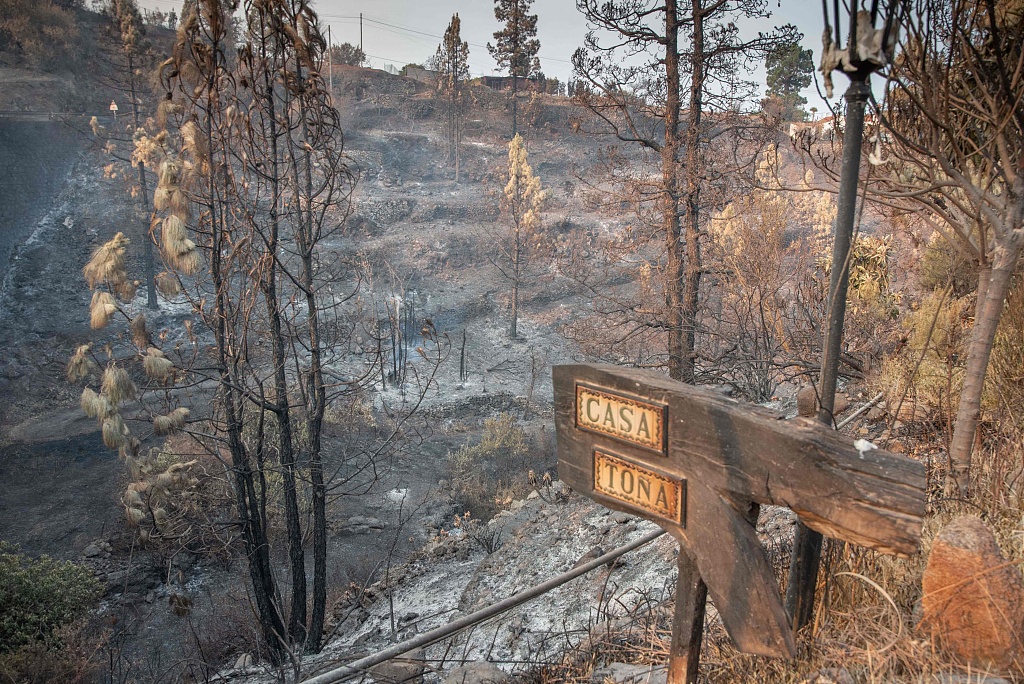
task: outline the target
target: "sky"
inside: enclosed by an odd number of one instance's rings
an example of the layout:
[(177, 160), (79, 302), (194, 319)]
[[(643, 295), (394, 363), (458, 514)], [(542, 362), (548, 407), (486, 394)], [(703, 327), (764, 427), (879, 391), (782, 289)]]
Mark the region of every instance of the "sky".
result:
[[(373, 67), (380, 68), (386, 63), (400, 68), (407, 63), (421, 63), (433, 55), (453, 14), (460, 13), (462, 37), (470, 44), (469, 64), (472, 76), (499, 73), (485, 46), (500, 27), (494, 16), (492, 0), (316, 0), (314, 6), (324, 24), (330, 27), (332, 44), (359, 43), (360, 33), (359, 14), (363, 15), (362, 29), (363, 47)], [(546, 76), (566, 81), (572, 76), (571, 55), (582, 44), (587, 31), (585, 19), (576, 9), (575, 0), (535, 0), (531, 11), (538, 15), (541, 69)], [(771, 18), (740, 22), (741, 31), (749, 35), (791, 22), (804, 34), (802, 46), (813, 50), (815, 65), (820, 55), (823, 24), (820, 0), (767, 0)], [(138, 0), (141, 7), (180, 12), (182, 0)], [(815, 107), (823, 113), (826, 109), (813, 84), (803, 92), (808, 101), (807, 108)], [(764, 84), (764, 72), (760, 69), (752, 78)], [(845, 89), (845, 80), (837, 76), (837, 89)]]

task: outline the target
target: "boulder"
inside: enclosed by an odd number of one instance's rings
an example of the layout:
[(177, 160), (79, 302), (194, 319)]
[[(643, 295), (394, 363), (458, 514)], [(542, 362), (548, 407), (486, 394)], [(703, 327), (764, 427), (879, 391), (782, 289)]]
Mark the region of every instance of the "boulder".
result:
[(379, 664), (371, 668), (370, 675), (378, 684), (419, 684), (422, 680), (425, 667), (425, 654), (423, 649), (413, 649), (393, 659)]
[(246, 652), (239, 655), (235, 662), (234, 667), (235, 670), (242, 670), (253, 666), (256, 662), (254, 656), (250, 653)]
[[(816, 417), (819, 406), (816, 391), (813, 386), (808, 385), (801, 388), (797, 394), (797, 405), (798, 415), (806, 417)], [(834, 398), (833, 415), (838, 416), (849, 408), (850, 402), (847, 396), (841, 393), (837, 393)]]
[(809, 385), (801, 388), (797, 394), (797, 408), (799, 416), (810, 417), (814, 417), (817, 411), (818, 405), (815, 388)]
[(1018, 568), (1004, 559), (993, 534), (981, 519), (975, 516), (961, 516), (948, 523), (936, 537), (922, 579), (922, 619), (919, 627), (950, 653), (976, 666), (1004, 670), (1019, 659), (1024, 623), (1024, 581)]

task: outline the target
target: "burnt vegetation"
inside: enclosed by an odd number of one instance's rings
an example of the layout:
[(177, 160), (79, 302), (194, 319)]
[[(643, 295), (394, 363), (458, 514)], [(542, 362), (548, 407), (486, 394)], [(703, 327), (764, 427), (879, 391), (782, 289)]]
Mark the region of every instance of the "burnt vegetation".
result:
[[(0, 563), (20, 604), (31, 598), (38, 610), (6, 619), (12, 639), (0, 645), (0, 678), (16, 681), (207, 681), (232, 664), (299, 682), (332, 661), (314, 659), (326, 648), (383, 648), (445, 619), (401, 613), (396, 597), (426, 564), (475, 561), (472, 588), (499, 574), (489, 563), (528, 541), (505, 524), (546, 525), (552, 545), (565, 544), (559, 516), (583, 525), (580, 501), (559, 481), (552, 438), (551, 366), (592, 361), (648, 370), (786, 413), (816, 413), (830, 275), (846, 267), (850, 282), (833, 427), (926, 464), (930, 494), (924, 548), (948, 519), (979, 512), (1017, 564), (1023, 494), (1024, 296), (1019, 264), (1024, 242), (1024, 6), (1017, 0), (907, 0), (898, 4), (896, 45), (868, 106), (855, 232), (848, 264), (830, 262), (845, 122), (840, 102), (807, 109), (813, 55), (793, 25), (750, 33), (743, 26), (768, 19), (771, 7), (758, 0), (577, 0), (587, 38), (573, 56), (569, 83), (543, 77), (537, 27), (545, 15), (528, 0), (495, 0), (492, 57), (506, 77), (471, 77), (471, 40), (458, 13), (450, 17), (435, 53), (396, 74), (373, 68), (360, 46), (328, 44), (326, 26), (309, 0), (189, 0), (179, 14), (141, 10), (133, 0), (105, 0), (92, 11), (79, 3), (0, 0), (0, 67), (54, 86), (51, 95), (18, 85), (6, 97), (28, 112), (56, 111), (88, 141), (58, 223), (41, 237), (65, 257), (42, 284), (15, 274), (0, 300), (14, 336), (34, 331), (9, 311), (54, 318), (64, 377), (30, 360), (25, 378), (10, 372), (11, 389), (35, 398), (3, 423), (12, 454), (29, 453), (40, 426), (74, 424), (91, 457), (118, 461), (95, 498), (106, 522), (92, 537), (65, 550), (56, 521), (43, 542), (5, 520)], [(851, 681), (912, 681), (969, 667), (932, 632), (918, 631), (925, 552), (901, 560), (827, 542), (814, 623), (796, 634), (797, 659), (788, 664), (736, 653), (716, 616), (708, 617), (701, 676), (709, 681), (819, 681), (841, 667)], [(672, 594), (615, 585), (616, 564), (605, 567), (595, 620), (545, 637), (525, 661), (494, 659), (529, 682), (588, 681), (611, 661), (650, 664), (666, 659)], [(790, 532), (758, 528), (778, 581), (784, 584)], [(481, 647), (468, 635), (427, 652), (442, 671)], [(19, 358), (35, 358), (31, 342), (9, 342)], [(146, 629), (176, 633), (153, 644)], [(1001, 673), (1021, 677), (1020, 657)], [(52, 284), (48, 306), (32, 298)], [(44, 557), (82, 558), (88, 568)], [(514, 643), (528, 626), (510, 622)]]

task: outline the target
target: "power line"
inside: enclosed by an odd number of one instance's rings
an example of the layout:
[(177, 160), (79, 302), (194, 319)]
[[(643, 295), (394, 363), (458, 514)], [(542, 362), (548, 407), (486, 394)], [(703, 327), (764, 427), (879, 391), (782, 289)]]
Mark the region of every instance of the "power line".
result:
[[(443, 40), (443, 35), (436, 34), (405, 26), (400, 25), (374, 18), (364, 14), (363, 21), (392, 29)], [(565, 64), (572, 65), (571, 60), (567, 60), (545, 56), (543, 60)], [(328, 14), (320, 14), (321, 17), (344, 19), (359, 18), (347, 16)], [(487, 45), (466, 41), (468, 45), (486, 50)], [(405, 36), (411, 40), (415, 40), (410, 37)], [(391, 33), (396, 33), (396, 31), (392, 30)]]

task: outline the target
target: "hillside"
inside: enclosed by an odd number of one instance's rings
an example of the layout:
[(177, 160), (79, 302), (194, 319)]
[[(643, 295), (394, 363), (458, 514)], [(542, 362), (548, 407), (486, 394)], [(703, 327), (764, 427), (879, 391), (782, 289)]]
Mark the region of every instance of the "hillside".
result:
[[(0, 567), (50, 556), (84, 572), (69, 590), (29, 588), (59, 597), (78, 589), (96, 599), (59, 630), (0, 653), (0, 672), (39, 672), (38, 681), (296, 683), (403, 643), (650, 535), (656, 524), (598, 505), (560, 480), (554, 425), (580, 427), (581, 415), (554, 404), (553, 366), (598, 362), (683, 378), (674, 337), (683, 275), (694, 287), (691, 370), (709, 408), (705, 422), (674, 414), (670, 440), (667, 402), (639, 396), (636, 382), (620, 398), (662, 417), (660, 439), (638, 443), (652, 453), (648, 475), (674, 483), (680, 517), (706, 488), (723, 520), (688, 520), (764, 546), (763, 574), (784, 592), (796, 519), (791, 498), (730, 499), (707, 484), (664, 474), (661, 457), (707, 458), (694, 444), (715, 443), (723, 481), (744, 482), (740, 453), (766, 448), (755, 432), (737, 435), (727, 414), (738, 406), (778, 429), (808, 434), (818, 407), (819, 346), (826, 325), (838, 139), (785, 136), (782, 123), (753, 110), (709, 113), (698, 207), (672, 208), (658, 150), (616, 140), (605, 121), (564, 96), (522, 93), (514, 142), (509, 94), (475, 83), (465, 91), (458, 182), (448, 152), (446, 104), (433, 83), (349, 65), (297, 84), (288, 68), (307, 75), (302, 34), (282, 30), (300, 56), (267, 69), (249, 50), (216, 61), (216, 78), (169, 64), (159, 94), (141, 68), (138, 129), (110, 68), (81, 78), (98, 59), (81, 33), (83, 63), (66, 69), (0, 45), (0, 267), (0, 391), (9, 399), (0, 411)], [(984, 397), (986, 463), (972, 499), (941, 489), (975, 306), (972, 266), (894, 200), (860, 208), (834, 423), (850, 460), (870, 470), (875, 448), (908, 456), (927, 479), (907, 483), (879, 466), (868, 512), (837, 510), (855, 471), (823, 457), (804, 478), (805, 445), (768, 455), (757, 485), (769, 493), (791, 481), (830, 482), (801, 515), (836, 533), (830, 517), (890, 515), (908, 528), (923, 518), (875, 504), (891, 490), (914, 489), (925, 515), (920, 551), (902, 559), (833, 540), (826, 543), (814, 621), (796, 635), (796, 659), (743, 655), (733, 646), (712, 601), (704, 620), (701, 682), (1002, 684), (1022, 671), (1024, 640), (979, 678), (976, 661), (952, 655), (925, 617), (936, 599), (923, 585), (926, 563), (948, 522), (968, 518), (998, 536), (962, 545), (992, 562), (984, 569), (953, 561), (952, 579), (1016, 603), (1020, 545), (1019, 444), (1014, 398), (1023, 396), (1018, 349), (1024, 311), (1016, 285), (994, 355), (999, 379)], [(664, 682), (680, 547), (666, 534), (530, 602), (357, 674), (377, 684)], [(683, 274), (680, 225), (694, 208), (700, 211), (692, 249), (702, 260), (697, 273)], [(618, 114), (656, 138), (666, 127), (639, 99)], [(734, 596), (755, 613), (758, 588), (743, 585), (738, 564), (720, 569)], [(594, 486), (600, 453), (587, 447), (584, 468), (569, 464), (565, 479)], [(306, 613), (327, 605), (325, 638), (306, 640)], [(523, 187), (542, 191), (519, 214), (513, 206)], [(262, 100), (253, 73), (282, 81)], [(155, 27), (150, 36), (164, 53), (175, 34)], [(147, 283), (149, 252), (157, 252), (157, 276)], [(124, 103), (117, 120), (106, 106), (113, 98)], [(80, 30), (99, 18), (81, 9)], [(161, 285), (149, 309), (146, 284)]]

